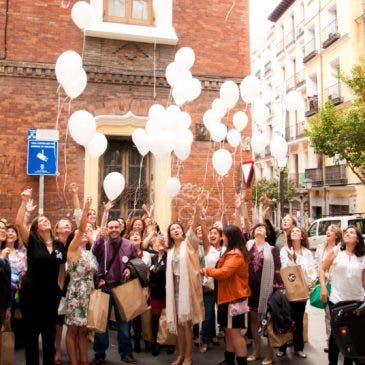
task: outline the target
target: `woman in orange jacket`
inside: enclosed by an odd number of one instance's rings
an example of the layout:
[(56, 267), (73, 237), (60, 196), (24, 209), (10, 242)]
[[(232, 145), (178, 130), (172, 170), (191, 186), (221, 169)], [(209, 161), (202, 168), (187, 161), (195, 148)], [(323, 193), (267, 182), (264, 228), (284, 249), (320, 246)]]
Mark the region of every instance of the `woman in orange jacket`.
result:
[(241, 334), (241, 329), (246, 327), (245, 320), (245, 315), (248, 311), (247, 299), (251, 293), (248, 283), (248, 270), (249, 264), (247, 251), (245, 245), (245, 240), (239, 227), (233, 225), (229, 225), (223, 228), (223, 243), (227, 249), (217, 262), (216, 268), (208, 267), (201, 269), (202, 274), (215, 278), (218, 282), (217, 300), (218, 306), (218, 316), (220, 324), (225, 328), (226, 344), (225, 359), (218, 365), (234, 365), (235, 355), (238, 365), (247, 365), (247, 349), (245, 341)]

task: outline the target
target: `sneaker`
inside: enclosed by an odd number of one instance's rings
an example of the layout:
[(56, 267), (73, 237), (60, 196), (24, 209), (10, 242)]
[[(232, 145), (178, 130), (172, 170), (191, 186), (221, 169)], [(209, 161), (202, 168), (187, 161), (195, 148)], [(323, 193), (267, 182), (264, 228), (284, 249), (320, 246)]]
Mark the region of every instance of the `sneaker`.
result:
[(280, 358), (284, 356), (285, 354), (285, 352), (279, 350), (276, 354), (276, 356)]
[(300, 358), (307, 358), (307, 355), (302, 351), (296, 351), (295, 354), (297, 356)]

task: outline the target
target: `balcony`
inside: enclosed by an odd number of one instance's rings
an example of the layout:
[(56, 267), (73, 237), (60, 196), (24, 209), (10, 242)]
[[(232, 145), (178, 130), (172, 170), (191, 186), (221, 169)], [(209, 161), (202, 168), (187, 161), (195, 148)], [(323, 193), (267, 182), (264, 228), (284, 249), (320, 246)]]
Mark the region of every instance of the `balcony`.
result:
[(304, 69), (301, 70), (296, 73), (296, 87), (298, 88), (303, 85), (304, 85), (306, 81), (305, 78), (305, 74)]
[(295, 86), (295, 77), (293, 76), (289, 78), (286, 81), (286, 91), (288, 92), (292, 90), (294, 90)]
[(278, 39), (280, 40), (277, 40), (275, 44), (276, 46), (276, 55), (278, 56), (283, 53), (284, 49), (284, 43), (283, 39)]
[(346, 166), (344, 165), (336, 165), (332, 166), (326, 166), (325, 169), (325, 180), (327, 185), (346, 185), (348, 182), (346, 171)]
[(264, 153), (265, 157), (267, 157), (271, 156), (271, 151), (269, 146), (266, 146), (265, 149)]
[(317, 113), (318, 111), (318, 96), (316, 95), (312, 95), (314, 96), (310, 96), (306, 99), (308, 99), (307, 105), (307, 109), (304, 116), (309, 117)]
[(315, 40), (314, 36), (311, 40), (304, 45), (304, 52), (303, 63), (305, 63), (317, 55), (316, 44), (315, 45)]
[(302, 21), (298, 23), (295, 27), (296, 40), (297, 39), (299, 39), (304, 33), (304, 21)]
[(292, 31), (285, 33), (285, 48), (287, 48), (293, 44), (294, 44), (294, 35), (293, 31)]
[(340, 34), (338, 31), (338, 26), (337, 19), (335, 19), (326, 26), (323, 30), (322, 35), (322, 39), (324, 39), (322, 45), (323, 49), (328, 47), (338, 39), (340, 38)]
[(312, 186), (314, 187), (323, 186), (323, 182), (322, 169), (320, 168), (312, 168), (310, 169), (305, 169), (305, 179), (311, 179), (312, 181)]
[(325, 100), (332, 101), (333, 104), (336, 105), (343, 103), (343, 97), (341, 97), (341, 87), (340, 82), (337, 82), (324, 90), (324, 94)]
[(305, 137), (305, 121), (302, 121), (294, 125), (287, 126), (285, 135), (288, 142), (297, 140), (297, 139)]

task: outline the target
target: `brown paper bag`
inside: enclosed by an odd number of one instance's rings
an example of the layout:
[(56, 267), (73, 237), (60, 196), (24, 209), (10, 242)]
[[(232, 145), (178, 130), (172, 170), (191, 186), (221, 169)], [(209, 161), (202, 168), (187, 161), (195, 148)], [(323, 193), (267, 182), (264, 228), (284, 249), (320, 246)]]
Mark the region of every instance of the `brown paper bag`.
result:
[(87, 328), (92, 331), (99, 333), (105, 332), (107, 328), (108, 317), (109, 307), (109, 302), (110, 296), (98, 289), (94, 289), (90, 295), (90, 299), (88, 308), (87, 319)]
[(175, 335), (168, 332), (167, 328), (166, 315), (166, 311), (167, 310), (163, 309), (160, 316), (159, 323), (158, 333), (157, 338), (157, 342), (161, 345), (176, 345), (176, 343), (177, 339)]
[(284, 284), (285, 288), (285, 294), (289, 302), (290, 301), (306, 301), (309, 297), (309, 289), (304, 277), (300, 264), (295, 266), (290, 266), (280, 269), (280, 274)]
[(306, 312), (304, 313), (303, 322), (303, 338), (305, 343), (309, 342), (308, 341), (308, 313)]
[(3, 326), (0, 332), (0, 365), (13, 365), (14, 363), (14, 342), (15, 344), (14, 334), (11, 330), (10, 325), (10, 323), (6, 322)]
[(152, 316), (151, 307), (147, 307), (149, 308), (144, 312), (141, 315), (142, 336), (142, 339), (146, 341), (152, 341)]
[(147, 310), (146, 296), (142, 289), (139, 279), (134, 279), (116, 287), (112, 289), (112, 294), (115, 301), (118, 307), (121, 317), (125, 321), (129, 321), (141, 314)]
[(287, 332), (282, 334), (276, 334), (274, 331), (272, 321), (270, 320), (267, 326), (267, 328), (268, 338), (272, 347), (280, 347), (286, 343), (292, 341), (292, 332), (290, 331)]

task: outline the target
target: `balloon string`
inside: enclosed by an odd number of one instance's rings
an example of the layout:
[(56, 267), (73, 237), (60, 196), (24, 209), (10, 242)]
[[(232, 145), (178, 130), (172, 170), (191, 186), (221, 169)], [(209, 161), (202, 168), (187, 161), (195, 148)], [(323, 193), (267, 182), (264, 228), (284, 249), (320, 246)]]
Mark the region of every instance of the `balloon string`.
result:
[(135, 191), (134, 198), (133, 209), (130, 215), (133, 214), (136, 210), (137, 200), (138, 200), (140, 196), (140, 192), (141, 180), (142, 171), (144, 156), (142, 156), (140, 163), (139, 170), (139, 174), (138, 185)]
[(83, 62), (84, 60), (84, 55), (85, 45), (86, 41), (85, 43), (86, 37), (85, 32), (83, 32), (83, 42), (82, 51), (82, 55), (81, 56)]
[(156, 97), (156, 41), (155, 39), (154, 46), (153, 61), (153, 65), (154, 81), (153, 90), (154, 100)]
[(235, 167), (236, 159), (236, 154), (237, 148), (234, 148), (233, 155), (232, 153), (233, 157), (232, 155), (233, 161), (233, 173), (232, 175), (233, 179), (233, 183), (234, 191), (237, 192), (236, 187), (236, 171)]
[(230, 16), (230, 14), (232, 11), (235, 5), (236, 1), (233, 1), (233, 3), (231, 7), (227, 13), (226, 18), (225, 16), (225, 21), (227, 21), (229, 16)]
[(213, 144), (211, 140), (210, 141), (209, 147), (208, 151), (205, 165), (205, 170), (203, 182), (203, 188), (205, 188), (205, 186), (207, 178), (208, 164)]
[[(66, 129), (65, 141), (64, 152), (64, 158), (65, 172), (63, 190), (63, 194), (64, 200), (68, 209), (69, 206), (68, 203), (66, 196), (66, 190), (68, 173), (67, 158), (67, 151), (68, 133), (68, 126)], [(68, 104), (68, 116), (70, 116), (71, 112), (71, 101), (72, 103), (71, 99)]]

